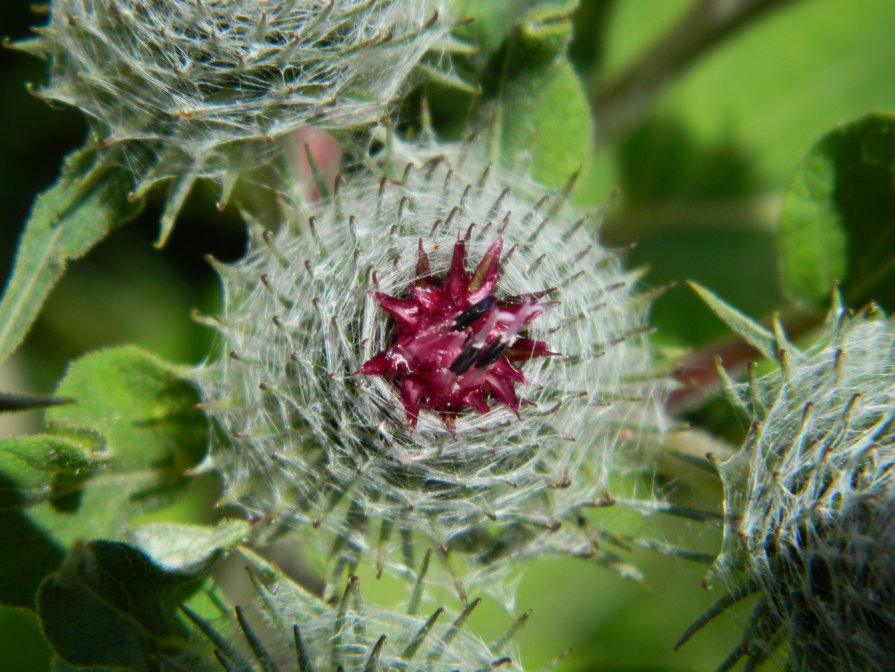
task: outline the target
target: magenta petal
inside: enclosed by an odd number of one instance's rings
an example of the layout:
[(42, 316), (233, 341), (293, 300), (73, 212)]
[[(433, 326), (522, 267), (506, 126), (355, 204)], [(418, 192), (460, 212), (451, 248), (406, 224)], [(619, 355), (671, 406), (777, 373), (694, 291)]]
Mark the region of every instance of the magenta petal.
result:
[(441, 291), (437, 288), (425, 286), (415, 285), (411, 287), (411, 298), (427, 313), (432, 313), (440, 310), (442, 301)]
[(447, 281), (448, 294), (455, 302), (459, 299), (466, 298), (467, 286), (467, 277), (465, 267), (465, 244), (463, 240), (458, 237), (454, 247), (452, 259)]
[(519, 403), (515, 386), (526, 382), (524, 374), (513, 363), (554, 354), (544, 342), (518, 336), (528, 323), (544, 312), (548, 304), (538, 302), (553, 290), (500, 299), (494, 292), (499, 279), (503, 239), (498, 237), (492, 242), (471, 274), (466, 270), (466, 251), (473, 231), (471, 226), (465, 240), (458, 236), (454, 246), (447, 277), (432, 277), (430, 260), (420, 240), (415, 277), (408, 284), (408, 294), (401, 297), (370, 291), (380, 308), (394, 317), (394, 338), (389, 348), (365, 362), (357, 374), (381, 375), (397, 387), (411, 435), (417, 425), (420, 411), (426, 409), (438, 414), (449, 433), (456, 437), (456, 422), (462, 413), (488, 413), (493, 399), (511, 409), (519, 417)]
[(490, 411), (490, 409), (483, 396), (481, 391), (477, 388), (476, 388), (466, 393), (463, 399), (464, 404), (470, 406), (480, 414), (484, 414)]
[(488, 387), (495, 396), (500, 401), (510, 408), (518, 417), (518, 408), (519, 404), (513, 383), (506, 379), (490, 373), (485, 380)]
[(554, 356), (558, 353), (551, 352), (545, 342), (521, 337), (516, 339), (512, 346), (505, 351), (505, 356), (511, 361), (527, 361), (534, 358), (549, 356)]
[(374, 356), (362, 365), (355, 375), (374, 375), (393, 374), (392, 367), (388, 357), (388, 351), (383, 351)]
[(502, 238), (498, 236), (485, 253), (472, 276), (469, 285), (469, 300), (472, 304), (478, 302), (491, 294), (498, 278), (502, 245)]
[(407, 421), (411, 429), (415, 428), (418, 418), (421, 403), (425, 389), (423, 384), (419, 381), (411, 377), (407, 377), (402, 381), (401, 388), (401, 399), (405, 409)]
[(431, 269), (429, 259), (423, 247), (422, 239), (420, 239), (418, 245), (418, 259), (416, 267), (416, 279), (417, 285), (423, 286), (427, 286), (431, 284)]
[(519, 383), (525, 382), (525, 376), (519, 369), (515, 368), (509, 360), (505, 357), (501, 357), (490, 367), (490, 374), (498, 377), (505, 378), (511, 381)]
[(395, 297), (379, 292), (374, 292), (373, 296), (379, 306), (399, 321), (399, 330), (411, 329), (415, 327), (418, 321), (419, 307), (416, 301), (412, 299), (403, 299)]
[(529, 323), (546, 310), (544, 304), (536, 304), (526, 303), (519, 306), (514, 306), (505, 311), (514, 315), (513, 321), (507, 325), (507, 333), (513, 337), (521, 330), (524, 325)]

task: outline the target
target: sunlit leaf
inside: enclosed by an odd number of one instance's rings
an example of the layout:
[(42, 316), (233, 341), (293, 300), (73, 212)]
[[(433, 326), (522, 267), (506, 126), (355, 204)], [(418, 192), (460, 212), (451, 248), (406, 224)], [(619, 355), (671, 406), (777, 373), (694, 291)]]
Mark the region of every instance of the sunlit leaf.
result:
[(545, 23), (527, 24), (510, 35), (505, 45), (494, 57), (484, 84), (484, 92), (479, 113), (479, 125), (489, 129), (490, 152), (495, 160), (511, 167), (530, 163), (532, 175), (546, 185), (561, 187), (573, 173), (588, 166), (591, 160), (594, 134), (589, 105), (583, 85), (567, 55), (571, 24), (567, 21), (551, 21)]
[(874, 299), (891, 309), (895, 304), (895, 158), (895, 114), (875, 113), (833, 130), (825, 135), (800, 164), (790, 182), (781, 216), (781, 236), (780, 243), (783, 279), (788, 293), (799, 302), (820, 306), (826, 303), (834, 282), (842, 280), (842, 289), (848, 303), (859, 304)]
[(92, 459), (82, 444), (69, 438), (46, 435), (35, 435), (0, 440), (0, 511), (15, 509), (45, 501), (53, 495), (54, 484), (66, 477), (76, 478), (79, 471), (88, 467)]
[(80, 258), (116, 227), (136, 214), (141, 205), (128, 202), (129, 180), (124, 171), (92, 168), (91, 163), (95, 157), (90, 150), (79, 150), (69, 156), (57, 183), (38, 198), (20, 241), (12, 275), (0, 300), (0, 362), (7, 358), (24, 338), (50, 291), (62, 275), (69, 261)]
[(225, 520), (212, 527), (206, 527), (195, 525), (160, 523), (145, 524), (129, 531), (126, 537), (130, 543), (151, 558), (155, 565), (168, 571), (178, 571), (196, 574), (204, 573), (224, 554), (247, 537), (250, 530), (248, 523), (238, 520)]
[(42, 505), (32, 510), (32, 519), (48, 526), (69, 542), (81, 539), (116, 538), (135, 515), (169, 501), (185, 481), (185, 472), (199, 461), (205, 452), (206, 426), (203, 417), (194, 407), (198, 400), (195, 390), (176, 368), (137, 348), (125, 346), (92, 353), (73, 363), (57, 389), (57, 394), (75, 399), (77, 404), (51, 409), (46, 415), (50, 431), (65, 435), (89, 430), (101, 436), (104, 443), (100, 462), (89, 480), (73, 495), (65, 510)]
[(197, 393), (181, 371), (134, 347), (121, 347), (90, 354), (73, 363), (56, 392), (77, 402), (48, 410), (46, 435), (9, 439), (0, 445), (0, 509), (8, 509), (0, 518), (0, 603), (31, 608), (36, 587), (45, 575), (57, 567), (66, 546), (79, 541), (119, 538), (136, 516), (172, 501), (189, 481), (185, 473), (203, 457), (206, 441), (205, 418), (195, 409)]

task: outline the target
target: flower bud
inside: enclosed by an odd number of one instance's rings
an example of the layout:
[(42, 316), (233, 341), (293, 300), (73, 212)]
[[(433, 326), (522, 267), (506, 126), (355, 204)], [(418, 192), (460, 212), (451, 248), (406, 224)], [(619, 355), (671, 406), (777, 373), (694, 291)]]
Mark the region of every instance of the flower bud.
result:
[(565, 193), (549, 194), (535, 184), (481, 162), (471, 146), (393, 146), (383, 165), (407, 165), (400, 180), (367, 172), (346, 177), (331, 200), (309, 204), (277, 233), (260, 236), (242, 262), (220, 268), (227, 308), (218, 321), (225, 355), (203, 373), (205, 406), (220, 429), (209, 463), (222, 472), (228, 498), (245, 506), (259, 521), (283, 520), (328, 529), (336, 535), (333, 551), (355, 562), (362, 552), (376, 553), (379, 572), (386, 563), (413, 568), (411, 539), (422, 536), (444, 556), (462, 595), (460, 572), (448, 556), (461, 555), (478, 571), (500, 572), (513, 559), (553, 552), (588, 556), (612, 564), (615, 557), (602, 549), (585, 510), (612, 502), (609, 475), (651, 470), (641, 427), (655, 427), (654, 382), (644, 382), (651, 362), (645, 341), (647, 300), (638, 299), (616, 252), (602, 249), (594, 237), (595, 224), (565, 201)]
[(786, 341), (780, 329), (775, 336), (778, 370), (747, 385), (729, 386), (735, 405), (750, 419), (751, 427), (741, 451), (719, 466), (725, 489), (726, 526), (724, 547), (712, 572), (731, 588), (731, 596), (718, 605), (722, 607), (756, 591), (760, 597), (741, 645), (731, 662), (746, 654), (754, 665), (788, 642), (792, 670), (892, 670), (892, 643), (895, 633), (895, 447), (895, 324), (872, 307), (855, 316), (848, 315), (837, 298), (828, 323), (818, 343), (804, 353)]
[(444, 5), (437, 0), (380, 2), (365, 0), (293, 0), (289, 2), (180, 0), (52, 0), (48, 25), (37, 29), (38, 37), (17, 46), (50, 60), (49, 82), (36, 93), (42, 98), (78, 108), (87, 116), (97, 143), (111, 160), (125, 161), (134, 173), (136, 198), (161, 181), (174, 180), (162, 226), (169, 228), (196, 178), (211, 178), (223, 184), (219, 206), (225, 205), (236, 180), (252, 168), (270, 163), (279, 150), (274, 140), (305, 125), (332, 131), (367, 126), (380, 118), (394, 99), (404, 91), (411, 70), (448, 30)]

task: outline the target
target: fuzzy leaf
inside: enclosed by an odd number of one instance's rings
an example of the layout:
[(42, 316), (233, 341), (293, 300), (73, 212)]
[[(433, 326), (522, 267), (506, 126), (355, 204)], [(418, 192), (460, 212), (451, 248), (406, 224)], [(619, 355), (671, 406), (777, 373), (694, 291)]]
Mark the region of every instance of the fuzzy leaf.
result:
[(53, 503), (65, 501), (72, 485), (90, 468), (90, 452), (83, 441), (59, 436), (40, 435), (7, 439), (0, 443), (0, 604), (24, 608), (33, 608), (35, 594), (40, 583), (47, 574), (58, 566), (64, 555), (64, 549), (60, 543), (31, 521), (23, 507), (50, 500), (46, 507), (52, 508)]
[(168, 572), (154, 565), (144, 553), (123, 543), (97, 541), (73, 546), (61, 570), (51, 575), (41, 586), (37, 602), (45, 636), (60, 658), (71, 665), (82, 667), (126, 669), (140, 672), (159, 669), (159, 658), (178, 654), (185, 644), (186, 634), (177, 617), (176, 606), (198, 586), (199, 574), (192, 572)]
[(566, 53), (571, 33), (571, 24), (567, 19), (525, 25), (510, 36), (504, 48), (494, 57), (491, 72), (486, 73), (483, 102), (479, 112), (481, 125), (493, 127), (491, 155), (506, 165), (513, 165), (524, 159), (530, 159), (532, 175), (545, 185), (562, 186), (575, 171), (587, 166), (591, 159), (594, 136), (591, 113), (585, 90)]
[(834, 281), (841, 280), (848, 302), (861, 303), (873, 298), (892, 308), (895, 295), (895, 178), (895, 113), (874, 113), (827, 133), (803, 160), (789, 184), (781, 216), (781, 246), (782, 274), (786, 289), (793, 298), (811, 305), (824, 305)]
[[(33, 609), (36, 592), (43, 578), (57, 567), (64, 557), (64, 549), (61, 544), (35, 525), (23, 511), (10, 510), (0, 513), (0, 604), (20, 608)], [(0, 484), (7, 485), (0, 475)]]
[(136, 347), (124, 346), (97, 351), (72, 363), (57, 389), (57, 394), (76, 400), (77, 404), (51, 409), (47, 414), (47, 423), (56, 431), (94, 430), (105, 437), (109, 451), (119, 469), (154, 465), (158, 468), (179, 472), (198, 461), (204, 452), (205, 427), (202, 415), (193, 408), (197, 398), (194, 389), (177, 368)]
[(735, 332), (767, 358), (776, 360), (778, 347), (774, 334), (728, 304), (710, 291), (694, 282), (689, 282), (690, 286), (715, 314)]
[(92, 174), (91, 163), (94, 157), (90, 150), (79, 150), (68, 156), (61, 176), (55, 185), (38, 197), (20, 240), (13, 271), (0, 303), (0, 362), (9, 356), (24, 338), (50, 291), (62, 275), (69, 261), (80, 258), (121, 223), (134, 216), (141, 205), (129, 203), (127, 197), (131, 180), (119, 169), (98, 170)]
[(66, 546), (77, 541), (118, 537), (134, 517), (169, 500), (185, 481), (183, 473), (203, 456), (206, 438), (205, 419), (193, 408), (197, 394), (174, 368), (134, 347), (121, 347), (90, 354), (72, 364), (57, 393), (77, 400), (75, 405), (55, 408), (47, 412), (48, 434), (7, 440), (0, 445), (0, 503), (8, 510), (0, 515), (0, 603), (33, 608), (34, 593), (43, 577), (59, 565)]
[(31, 512), (32, 518), (58, 533), (64, 541), (117, 536), (134, 516), (168, 499), (183, 482), (185, 471), (199, 461), (204, 454), (206, 430), (203, 416), (193, 408), (198, 399), (193, 387), (183, 379), (175, 368), (136, 348), (125, 346), (92, 353), (72, 363), (56, 393), (76, 400), (78, 404), (51, 409), (46, 416), (51, 432), (67, 435), (92, 431), (102, 437), (102, 461), (92, 476), (72, 498), (67, 507), (41, 505)]
[(248, 523), (238, 520), (223, 520), (213, 527), (179, 524), (155, 523), (143, 525), (128, 532), (127, 537), (129, 542), (152, 559), (157, 566), (168, 571), (178, 571), (196, 574), (205, 572), (225, 554), (248, 536), (250, 529)]
[(46, 435), (35, 435), (7, 439), (0, 442), (0, 511), (16, 509), (44, 501), (53, 495), (54, 485), (65, 476), (76, 477), (80, 470), (90, 465), (90, 455), (79, 443), (69, 438)]

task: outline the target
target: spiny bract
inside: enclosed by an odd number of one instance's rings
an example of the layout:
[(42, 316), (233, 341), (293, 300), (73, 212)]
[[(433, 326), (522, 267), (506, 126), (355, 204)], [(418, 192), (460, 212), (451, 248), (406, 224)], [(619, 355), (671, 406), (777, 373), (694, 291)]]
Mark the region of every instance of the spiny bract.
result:
[(440, 607), (421, 614), (421, 593), (417, 591), (399, 611), (383, 608), (364, 599), (358, 577), (349, 577), (335, 600), (329, 603), (312, 594), (259, 557), (246, 551), (242, 554), (247, 562), (254, 589), (258, 594), (257, 608), (266, 623), (264, 634), (251, 625), (247, 610), (236, 607), (236, 624), (241, 631), (230, 643), (208, 623), (184, 607), (185, 614), (215, 643), (217, 660), (223, 670), (322, 672), (332, 670), (351, 672), (395, 672), (407, 670), (486, 672), (498, 669), (512, 672), (522, 670), (513, 635), (528, 618), (525, 614), (512, 626), (507, 634), (490, 645), (466, 629), (466, 621), (482, 600), (472, 600), (453, 617)]
[(728, 604), (756, 590), (760, 596), (742, 645), (729, 662), (748, 654), (753, 666), (786, 641), (790, 650), (789, 669), (802, 671), (861, 670), (880, 672), (893, 669), (892, 644), (895, 639), (895, 374), (895, 324), (872, 308), (852, 318), (841, 306), (837, 297), (826, 331), (817, 345), (803, 354), (777, 332), (775, 349), (780, 369), (748, 385), (729, 388), (736, 403), (752, 421), (743, 449), (720, 467), (725, 487), (726, 531), (724, 548), (715, 565), (714, 575), (733, 589)]
[[(339, 534), (334, 551), (356, 554), (377, 549), (379, 569), (391, 562), (409, 567), (406, 539), (422, 533), (446, 555), (456, 551), (498, 572), (499, 560), (553, 552), (583, 555), (614, 563), (615, 556), (599, 548), (600, 537), (582, 510), (611, 503), (609, 475), (650, 469), (641, 427), (656, 428), (655, 383), (647, 382), (651, 359), (645, 343), (647, 299), (633, 295), (632, 277), (621, 270), (619, 256), (595, 243), (593, 222), (565, 201), (565, 193), (549, 195), (537, 185), (481, 163), (471, 145), (402, 145), (395, 139), (382, 165), (407, 165), (400, 181), (365, 171), (346, 178), (333, 199), (308, 205), (300, 220), (255, 242), (244, 261), (221, 268), (227, 310), (219, 321), (225, 356), (202, 373), (205, 404), (219, 429), (208, 463), (222, 472), (228, 499), (240, 502), (260, 520), (305, 522)], [(501, 366), (516, 370), (518, 405), (500, 384), (480, 386), (474, 404), (448, 408), (421, 404), (411, 423), (400, 379), (360, 372), (400, 341), (401, 326), (380, 307), (383, 296), (408, 297), (421, 282), (439, 286), (453, 278), (471, 287), (477, 273), (449, 272), (460, 245), (472, 260), (486, 259), (482, 277), (495, 280), (488, 292), (496, 306), (528, 305), (510, 344), (545, 355), (544, 342), (555, 355), (519, 358), (517, 370), (504, 351), (494, 353)], [(456, 381), (465, 374), (449, 369), (479, 332), (467, 327), (469, 296), (448, 311), (436, 328), (450, 343), (448, 355), (433, 357), (428, 374)], [(508, 334), (497, 327), (483, 335), (480, 348)], [(499, 240), (505, 249), (496, 268), (495, 242)], [(452, 329), (460, 320), (462, 335), (455, 344)], [(477, 359), (484, 376), (493, 362)], [(498, 309), (492, 319), (515, 322)], [(548, 289), (551, 296), (533, 308)]]
[(88, 118), (98, 145), (110, 156), (128, 161), (137, 183), (135, 197), (162, 180), (175, 179), (163, 225), (168, 228), (196, 178), (209, 177), (223, 183), (222, 207), (239, 175), (269, 161), (279, 148), (273, 139), (306, 125), (329, 130), (354, 128), (376, 122), (404, 86), (413, 67), (450, 30), (441, 0), (406, 1), (334, 0), (52, 0), (48, 25), (36, 30), (38, 37), (17, 46), (50, 60), (49, 82), (37, 92), (40, 97), (79, 108)]

